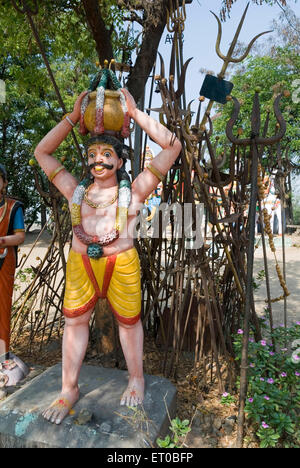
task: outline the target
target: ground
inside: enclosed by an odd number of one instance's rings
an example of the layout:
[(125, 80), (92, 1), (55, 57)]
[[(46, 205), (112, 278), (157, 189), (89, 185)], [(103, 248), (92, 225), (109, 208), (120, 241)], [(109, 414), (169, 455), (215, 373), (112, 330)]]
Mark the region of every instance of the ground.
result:
[[(176, 378), (170, 377), (178, 390), (178, 401), (177, 416), (182, 420), (188, 419), (191, 424), (191, 431), (183, 442), (185, 446), (199, 448), (230, 448), (234, 446), (236, 435), (236, 419), (238, 412), (237, 401), (229, 406), (221, 405), (221, 398), (213, 367), (205, 380), (202, 372), (192, 372), (193, 366), (193, 356), (185, 352), (179, 366)], [(288, 299), (287, 306), (287, 323), (290, 324), (300, 319), (300, 307), (298, 299), (300, 288), (300, 236), (285, 236), (286, 245), (287, 279), (287, 284), (291, 294)], [(61, 343), (59, 339), (49, 342), (41, 351), (37, 345), (29, 355), (27, 346), (19, 345), (12, 350), (26, 362), (47, 367), (54, 365), (61, 360)], [(162, 355), (153, 340), (147, 338), (145, 343), (144, 364), (145, 373), (161, 375), (161, 363)], [(268, 248), (268, 259), (272, 298), (281, 294), (278, 278), (276, 274), (274, 256)], [(105, 362), (97, 353), (91, 343), (86, 356), (85, 363), (92, 365), (114, 365), (114, 361), (107, 358)], [(259, 315), (264, 315), (266, 291), (263, 282), (255, 294), (257, 311)], [(283, 301), (273, 304), (274, 323), (278, 325), (284, 322)], [(255, 277), (264, 268), (261, 244), (255, 251)], [(47, 246), (47, 237), (44, 237), (34, 249), (34, 258), (38, 257), (42, 258)], [(281, 239), (278, 235), (275, 242), (277, 259), (280, 264), (282, 255)], [(20, 255), (30, 251), (34, 236), (28, 236), (25, 244), (21, 249)], [(249, 448), (258, 446), (249, 427), (246, 439)]]

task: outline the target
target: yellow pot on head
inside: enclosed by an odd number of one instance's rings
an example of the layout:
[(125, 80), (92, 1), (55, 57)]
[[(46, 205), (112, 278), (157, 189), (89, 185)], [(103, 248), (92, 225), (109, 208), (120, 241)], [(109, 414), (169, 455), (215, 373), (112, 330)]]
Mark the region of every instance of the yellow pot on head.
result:
[[(123, 126), (124, 120), (124, 115), (123, 110), (121, 105), (118, 91), (110, 90), (105, 90), (104, 111), (104, 126), (105, 130), (113, 131), (117, 132), (121, 131)], [(95, 91), (89, 94), (89, 103), (86, 109), (84, 116), (84, 123), (87, 129), (93, 134), (96, 123), (96, 100), (97, 92)]]

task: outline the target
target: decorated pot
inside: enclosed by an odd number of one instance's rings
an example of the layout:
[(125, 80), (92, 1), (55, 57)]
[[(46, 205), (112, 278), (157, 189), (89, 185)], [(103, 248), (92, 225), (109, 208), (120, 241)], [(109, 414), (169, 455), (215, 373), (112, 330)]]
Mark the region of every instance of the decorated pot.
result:
[[(121, 132), (124, 122), (124, 115), (120, 100), (120, 95), (118, 91), (110, 90), (105, 90), (104, 109), (104, 129), (110, 131)], [(89, 103), (84, 114), (84, 122), (85, 126), (90, 132), (94, 132), (96, 124), (96, 103), (97, 91), (94, 91), (89, 94)]]

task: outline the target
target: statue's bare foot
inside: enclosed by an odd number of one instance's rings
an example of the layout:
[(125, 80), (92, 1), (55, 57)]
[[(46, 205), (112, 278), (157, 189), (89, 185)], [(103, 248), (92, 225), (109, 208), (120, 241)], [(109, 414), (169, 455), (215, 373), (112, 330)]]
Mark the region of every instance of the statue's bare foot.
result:
[(78, 388), (73, 391), (62, 393), (57, 400), (54, 401), (49, 408), (46, 409), (42, 414), (45, 419), (52, 423), (59, 425), (68, 414), (79, 398), (79, 390)]
[(121, 405), (132, 406), (136, 406), (140, 404), (142, 404), (144, 397), (144, 378), (142, 377), (143, 378), (131, 377), (133, 378), (129, 378), (129, 383), (127, 388), (123, 394), (121, 398), (121, 402), (120, 403)]

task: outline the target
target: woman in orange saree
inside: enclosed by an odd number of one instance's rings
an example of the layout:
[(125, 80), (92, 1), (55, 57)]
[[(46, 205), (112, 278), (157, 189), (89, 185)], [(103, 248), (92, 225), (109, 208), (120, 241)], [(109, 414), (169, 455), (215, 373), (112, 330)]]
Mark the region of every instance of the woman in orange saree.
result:
[(10, 338), (10, 330), (11, 310), (15, 270), (17, 259), (16, 253), (17, 251), (16, 247), (24, 242), (25, 235), (23, 213), (23, 205), (19, 202), (11, 198), (6, 197), (5, 193), (8, 182), (6, 170), (4, 166), (0, 163), (0, 356), (9, 350)]

